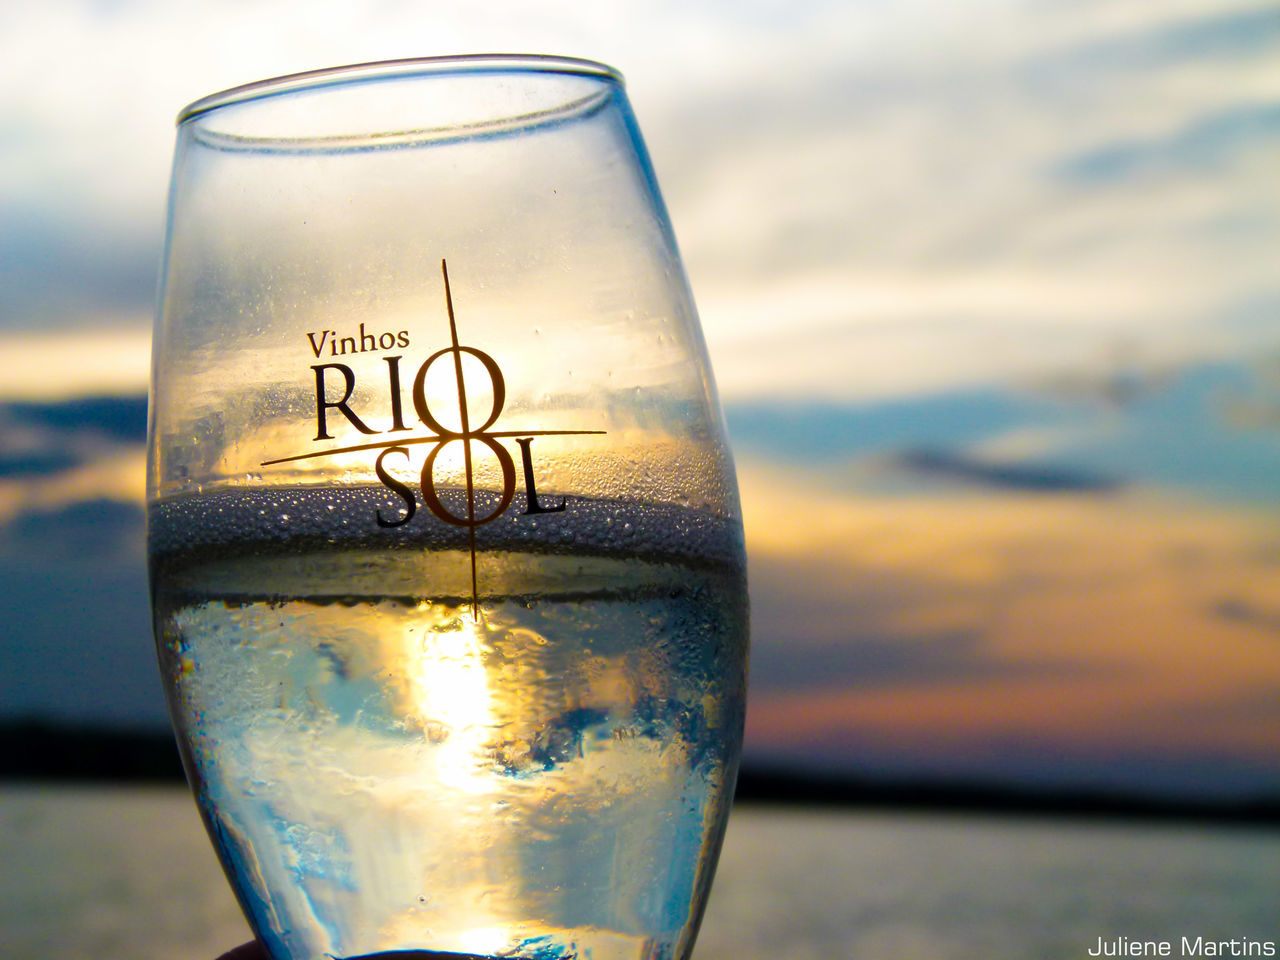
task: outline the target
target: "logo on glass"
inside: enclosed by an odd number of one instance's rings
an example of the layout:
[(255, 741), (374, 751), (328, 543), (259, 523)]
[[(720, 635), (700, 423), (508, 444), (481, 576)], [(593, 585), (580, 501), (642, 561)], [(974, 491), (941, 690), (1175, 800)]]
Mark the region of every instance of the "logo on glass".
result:
[[(391, 474), (385, 462), (393, 454), (409, 459), (409, 445), (432, 445), (422, 467), (418, 486), (427, 509), (443, 523), (468, 529), (473, 614), (479, 607), (476, 574), (476, 528), (498, 519), (510, 508), (517, 488), (514, 458), (500, 440), (512, 439), (520, 449), (526, 498), (525, 515), (565, 511), (567, 501), (543, 502), (537, 493), (531, 447), (537, 436), (604, 434), (602, 430), (494, 430), (506, 401), (506, 385), (501, 369), (490, 354), (459, 342), (446, 261), (441, 262), (451, 342), (422, 362), (414, 377), (411, 394), (415, 414), (431, 434), (363, 443), (298, 454), (264, 461), (263, 466), (379, 449), (374, 468), (379, 481), (403, 500), (401, 515), (387, 520), (379, 509), (374, 517), (379, 528), (401, 527), (413, 518), (418, 507), (414, 489)], [(315, 364), (317, 441), (334, 438), (329, 432), (329, 411), (337, 411), (361, 434), (378, 434), (349, 405), (356, 383), (355, 373), (344, 363)], [(465, 512), (455, 513), (442, 501), (435, 480), (436, 461), (442, 450), (455, 441), (461, 444), (465, 482)], [(427, 395), (427, 377), (436, 361), (450, 363), (455, 380), (460, 429), (446, 427), (431, 410)], [(502, 476), (497, 504), (478, 513), (472, 443), (488, 448), (496, 460)], [(481, 423), (472, 425), (462, 364), (464, 353), (478, 361), (489, 379), (491, 405)], [(401, 356), (383, 357), (388, 366), (392, 427), (386, 433), (413, 432), (404, 422), (399, 363)], [(307, 334), (317, 358), (328, 341), (335, 356), (339, 343), (350, 342), (355, 353), (355, 338), (327, 341), (328, 330), (317, 343), (314, 334)], [(331, 372), (343, 379), (343, 393), (339, 400), (329, 400), (325, 380)], [(397, 335), (383, 334), (383, 338), (399, 336), (395, 346), (408, 346), (408, 336), (403, 330)], [(361, 326), (361, 336), (374, 342)]]

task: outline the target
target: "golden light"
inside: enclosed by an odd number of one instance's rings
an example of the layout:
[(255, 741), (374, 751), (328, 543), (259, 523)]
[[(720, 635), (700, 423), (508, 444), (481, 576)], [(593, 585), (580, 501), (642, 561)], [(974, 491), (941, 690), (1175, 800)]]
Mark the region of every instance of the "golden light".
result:
[(479, 927), (464, 932), (457, 937), (458, 944), (465, 952), (483, 956), (495, 955), (500, 951), (509, 948), (512, 940), (511, 935), (506, 929), (498, 927)]
[(4, 378), (0, 385), (0, 395), (7, 399), (54, 401), (75, 397), (108, 394), (140, 394), (146, 391), (149, 369), (151, 330), (145, 318), (128, 317), (106, 318), (103, 323), (119, 325), (104, 329), (70, 335), (62, 332), (7, 335), (0, 339), (0, 353), (5, 359)]
[(406, 711), (420, 722), (427, 736), (439, 744), (430, 754), (435, 769), (433, 780), (450, 788), (474, 794), (490, 791), (494, 785), (486, 761), (490, 727), (495, 723), (492, 698), (482, 654), (482, 640), (487, 622), (464, 615), (427, 630), (418, 637), (406, 636), (404, 676), (409, 700)]

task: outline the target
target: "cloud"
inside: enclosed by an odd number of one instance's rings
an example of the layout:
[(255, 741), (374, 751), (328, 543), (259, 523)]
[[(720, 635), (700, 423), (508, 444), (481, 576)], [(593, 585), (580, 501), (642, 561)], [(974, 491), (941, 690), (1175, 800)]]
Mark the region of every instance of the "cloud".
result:
[(1186, 65), (1190, 62), (1212, 59), (1224, 59), (1236, 62), (1248, 58), (1266, 56), (1280, 41), (1280, 11), (1267, 4), (1254, 7), (1244, 6), (1238, 9), (1198, 11), (1181, 15), (1175, 10), (1167, 23), (1146, 23), (1136, 28), (1123, 28), (1108, 36), (1090, 38), (1027, 65), (1028, 81), (1057, 74), (1066, 77), (1083, 73), (1133, 73)]
[(100, 219), (83, 212), (64, 210), (58, 198), (46, 198), (43, 206), (34, 199), (5, 202), (1, 208), (6, 228), (0, 232), (0, 332), (59, 329), (71, 332), (94, 326), (139, 326), (148, 323), (160, 254), (159, 218), (146, 230), (133, 220)]
[[(498, 46), (549, 50), (614, 60), (625, 72), (673, 214), (726, 394), (854, 394), (870, 379), (878, 391), (913, 390), (935, 377), (974, 383), (1007, 363), (1041, 366), (1072, 351), (1081, 357), (1120, 330), (1190, 356), (1211, 346), (1216, 316), (1244, 290), (1275, 293), (1268, 253), (1280, 229), (1280, 202), (1269, 188), (1274, 159), (1266, 138), (1232, 131), (1269, 120), (1244, 114), (1272, 98), (1268, 56), (1278, 42), (1274, 12), (1254, 3), (1046, 4), (1011, 2), (792, 5), (782, 21), (769, 8), (722, 4), (506, 4), (477, 15), (393, 1), (379, 6), (275, 0), (254, 6), (55, 3), (10, 8), (0, 40), (0, 112), (8, 132), (0, 149), (0, 215), (13, 215), (13, 271), (1, 322), (16, 330), (47, 323), (91, 324), (95, 305), (139, 327), (149, 309), (174, 111), (183, 101), (233, 83), (327, 63)], [(1181, 168), (1157, 176), (1145, 151), (1162, 145), (1205, 156), (1233, 155), (1231, 178)], [(1053, 172), (1109, 161), (1131, 171), (1123, 192), (1065, 180)], [(40, 66), (54, 48), (76, 68), (49, 75)], [(817, 369), (793, 343), (828, 345)], [(991, 340), (1014, 344), (1003, 358), (986, 356)], [(1108, 76), (1125, 69), (1124, 96), (1116, 97)], [(1248, 230), (1214, 230), (1213, 225), (1248, 221)]]
[(80, 397), (58, 402), (13, 402), (0, 407), (0, 411), (21, 426), (32, 425), (75, 434), (93, 434), (120, 441), (141, 443), (146, 439), (147, 399), (145, 395)]
[(934, 450), (909, 450), (899, 456), (894, 464), (908, 471), (931, 478), (1004, 490), (1049, 493), (1072, 492), (1114, 492), (1121, 485), (1115, 480), (1067, 467), (1045, 465), (988, 463), (974, 457)]
[(146, 397), (136, 395), (124, 397), (100, 396), (58, 401), (23, 401), (0, 404), (0, 558), (36, 569), (52, 562), (48, 575), (56, 578), (56, 561), (76, 562), (94, 558), (110, 564), (141, 565), (142, 507), (144, 500), (144, 448), (146, 421)]
[[(780, 470), (743, 457), (740, 472), (751, 562), (754, 664), (747, 745), (758, 756), (790, 750), (829, 763), (891, 760), (936, 771), (965, 756), (987, 772), (1001, 765), (1026, 777), (1051, 765), (1050, 757), (1093, 758), (1095, 774), (1120, 754), (1205, 772), (1210, 756), (1277, 783), (1271, 759), (1280, 740), (1280, 699), (1274, 697), (1280, 653), (1275, 637), (1277, 532), (1271, 512), (1215, 507), (1130, 491), (1102, 497), (1074, 492), (922, 489), (864, 493), (833, 491), (830, 471)], [(1251, 704), (1233, 713), (1224, 704)]]
[(49, 450), (47, 451), (0, 451), (0, 477), (17, 477), (21, 478), (61, 473), (79, 462), (77, 457), (66, 451)]
[(140, 397), (146, 393), (149, 372), (151, 330), (138, 318), (126, 317), (110, 320), (99, 313), (95, 329), (74, 333), (63, 330), (21, 334), (0, 334), (0, 353), (5, 359), (4, 377), (0, 381), (0, 402), (11, 400), (54, 402), (78, 397), (132, 394)]
[[(962, 437), (960, 449), (997, 447), (1009, 431), (1036, 429), (1026, 410), (1053, 411), (1055, 399), (962, 393), (862, 407), (797, 408), (767, 421), (760, 406), (749, 445), (738, 452), (751, 567), (754, 648), (748, 753), (755, 759), (783, 754), (832, 767), (998, 776), (1024, 782), (1157, 784), (1197, 792), (1277, 785), (1267, 765), (1280, 735), (1274, 676), (1280, 675), (1275, 564), (1280, 542), (1268, 514), (1167, 499), (1136, 488), (1101, 497), (1066, 486), (989, 482), (902, 484), (911, 468), (867, 490), (807, 451), (825, 452), (821, 437), (840, 434), (869, 458), (893, 453), (895, 435), (927, 429), (940, 445)], [(142, 541), (141, 453), (142, 399), (136, 397), (13, 404), (0, 408), (9, 436), (43, 437), (49, 451), (76, 437), (109, 453), (65, 471), (0, 477), (0, 620), (19, 642), (0, 681), (5, 710), (135, 722), (163, 717), (148, 636)], [(1152, 400), (1175, 414), (1187, 399), (1175, 389)], [(759, 458), (780, 441), (795, 456)]]
[[(1113, 676), (1119, 671), (1113, 666), (1078, 661), (1056, 650), (1028, 651), (1015, 659), (999, 654), (990, 642), (989, 599), (974, 603), (964, 587), (948, 582), (945, 571), (936, 578), (926, 569), (888, 573), (863, 560), (840, 555), (821, 534), (813, 537), (814, 555), (807, 557), (786, 556), (767, 550), (752, 550), (752, 698), (829, 697), (836, 690), (855, 698), (897, 690), (906, 694), (923, 689), (952, 689), (972, 684), (1002, 689), (1027, 681), (1054, 682)], [(931, 610), (937, 619), (902, 617), (902, 608), (913, 603)]]
[(729, 403), (725, 410), (734, 448), (749, 456), (800, 465), (809, 470), (827, 465), (847, 464), (853, 457), (896, 452), (923, 446), (955, 448), (970, 445), (1021, 426), (1061, 423), (1070, 419), (1072, 411), (1062, 405), (1030, 395), (989, 389), (952, 391), (858, 403), (753, 402)]
[[(1219, 374), (1276, 350), (1274, 252), (1280, 236), (1274, 66), (1280, 35), (1274, 8), (1253, 2), (945, 2), (749, 4), (497, 2), (481, 10), (314, 0), (192, 5), (145, 0), (110, 5), (68, 1), (0, 6), (0, 307), (6, 396), (43, 402), (146, 385), (147, 336), (176, 109), (209, 91), (279, 73), (359, 60), (504, 47), (598, 57), (622, 67), (684, 250), (743, 467), (758, 637), (750, 748), (937, 765), (965, 762), (1034, 775), (1092, 776), (1106, 766), (1187, 780), (1256, 769), (1279, 747), (1275, 709), (1275, 538), (1269, 514), (1192, 503), (1191, 496), (1274, 502), (1278, 450), (1268, 434), (1227, 427), (1230, 416), (1265, 425), (1275, 404), (1265, 390)], [(8, 707), (33, 709), (79, 689), (73, 710), (162, 712), (155, 690), (135, 523), (143, 496), (139, 400), (128, 411), (59, 405), (5, 409), (0, 511), (5, 543), (0, 618), (27, 641), (0, 696)], [(1126, 487), (1104, 498), (1060, 482), (1070, 472), (1121, 479)], [(1117, 344), (1128, 345), (1140, 390), (1116, 377)], [(1025, 489), (1037, 470), (1057, 471), (1051, 489)]]
[(1274, 478), (1280, 471), (1280, 440), (1274, 428), (1280, 409), (1280, 388), (1268, 363), (1211, 363), (1167, 367), (1126, 359), (1122, 350), (1115, 358), (1098, 358), (1085, 370), (1066, 365), (1061, 376), (1029, 377), (1007, 387), (960, 388), (851, 402), (743, 401), (726, 403), (726, 418), (736, 454), (753, 462), (770, 462), (822, 478), (828, 489), (905, 495), (979, 488), (1008, 491), (1113, 493), (1127, 487), (1214, 502), (1273, 505), (1278, 501)]
[(78, 398), (59, 402), (20, 401), (0, 404), (0, 436), (5, 441), (0, 456), (0, 489), (28, 488), (32, 496), (47, 483), (46, 478), (64, 478), (74, 476), (76, 468), (92, 472), (123, 454), (140, 453), (146, 434), (147, 401), (145, 396), (119, 397)]
[(1061, 162), (1054, 173), (1069, 181), (1102, 184), (1121, 184), (1140, 176), (1173, 174), (1183, 171), (1198, 173), (1214, 172), (1222, 168), (1242, 150), (1280, 140), (1280, 104), (1269, 103), (1234, 107), (1207, 117), (1197, 118), (1171, 136), (1147, 141), (1123, 142), (1090, 151)]
[[(1110, 34), (1157, 38), (1196, 19), (1197, 11), (1170, 9), (1111, 25), (1099, 6), (1071, 5), (1071, 21), (1046, 6), (1011, 5), (998, 31), (980, 6), (930, 65), (908, 56), (896, 62), (817, 63), (788, 83), (808, 86), (785, 105), (756, 89), (744, 90), (692, 138), (690, 163), (677, 171), (671, 191), (713, 352), (724, 360), (727, 393), (791, 392), (805, 364), (790, 344), (803, 339), (824, 352), (821, 368), (803, 379), (809, 387), (846, 395), (864, 380), (859, 355), (879, 357), (878, 381), (899, 370), (906, 389), (917, 388), (921, 375), (976, 380), (999, 363), (983, 358), (984, 341), (1027, 341), (1018, 363), (1046, 365), (1067, 352), (1100, 350), (1102, 338), (1127, 334), (1157, 343), (1173, 335), (1185, 357), (1207, 350), (1221, 309), (1242, 285), (1276, 288), (1262, 251), (1280, 235), (1280, 218), (1266, 171), (1275, 168), (1271, 139), (1255, 132), (1270, 121), (1250, 113), (1271, 98), (1265, 58), (1135, 64), (1121, 98), (1088, 58), (1061, 59), (1062, 46), (1104, 42)], [(1130, 141), (1176, 146), (1204, 157), (1230, 157), (1229, 171), (1141, 166), (1122, 192), (1067, 182), (1054, 172)], [(1063, 92), (1025, 86), (1018, 78), (1025, 64), (1056, 61)], [(1242, 218), (1254, 226), (1252, 237), (1207, 230), (1206, 225)], [(901, 335), (855, 336), (870, 325), (896, 323)], [(841, 377), (831, 351), (846, 357), (848, 375)], [(953, 356), (950, 372), (939, 370), (944, 353)], [(752, 364), (752, 352), (771, 361)]]

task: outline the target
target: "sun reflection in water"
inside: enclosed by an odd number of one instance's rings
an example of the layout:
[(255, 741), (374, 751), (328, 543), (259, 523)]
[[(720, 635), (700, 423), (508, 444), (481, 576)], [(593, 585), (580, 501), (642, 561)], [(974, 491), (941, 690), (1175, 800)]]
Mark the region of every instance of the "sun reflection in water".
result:
[(511, 935), (506, 929), (499, 927), (477, 927), (461, 933), (458, 938), (458, 945), (464, 952), (484, 956), (493, 955), (508, 948), (511, 943)]
[(433, 741), (434, 782), (438, 785), (472, 794), (485, 792), (493, 788), (486, 747), (495, 718), (490, 687), (483, 657), (483, 639), (488, 624), (483, 618), (473, 621), (470, 616), (464, 615), (430, 629), (411, 642), (410, 667), (406, 674), (412, 714), (419, 720), (428, 738)]

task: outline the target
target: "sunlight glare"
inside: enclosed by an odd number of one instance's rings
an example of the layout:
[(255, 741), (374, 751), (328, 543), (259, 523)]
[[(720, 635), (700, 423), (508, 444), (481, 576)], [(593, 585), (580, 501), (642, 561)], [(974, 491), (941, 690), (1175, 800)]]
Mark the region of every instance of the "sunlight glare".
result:
[(414, 713), (419, 717), (428, 736), (440, 740), (434, 752), (438, 783), (473, 794), (491, 790), (490, 779), (485, 769), (485, 745), (495, 719), (482, 650), (482, 633), (486, 627), (484, 619), (476, 621), (464, 615), (457, 619), (426, 631), (409, 655), (411, 669), (407, 673)]
[(511, 938), (508, 932), (503, 928), (490, 926), (474, 928), (461, 934), (458, 939), (458, 944), (465, 952), (482, 956), (497, 955), (499, 951), (507, 948), (510, 944)]

